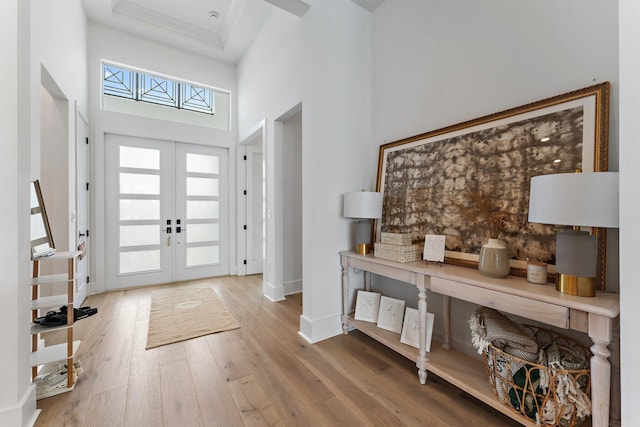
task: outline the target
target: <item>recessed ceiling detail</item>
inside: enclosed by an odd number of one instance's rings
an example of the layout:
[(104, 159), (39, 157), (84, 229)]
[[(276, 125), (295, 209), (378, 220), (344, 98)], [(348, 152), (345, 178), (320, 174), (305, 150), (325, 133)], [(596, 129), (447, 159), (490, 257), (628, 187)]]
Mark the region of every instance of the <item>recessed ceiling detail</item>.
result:
[[(262, 0), (191, 0), (187, 2), (172, 0), (82, 0), (89, 20), (186, 50), (232, 63), (236, 63), (253, 40), (260, 29), (273, 6)], [(212, 19), (214, 13), (217, 17)]]
[[(309, 0), (191, 0), (187, 1), (171, 0), (81, 0), (89, 20), (126, 32), (151, 39), (165, 44), (231, 63), (237, 63), (258, 34), (271, 11), (279, 8), (302, 18), (311, 8)], [(385, 0), (351, 0), (369, 11), (375, 10)], [(217, 18), (211, 19), (215, 11)]]

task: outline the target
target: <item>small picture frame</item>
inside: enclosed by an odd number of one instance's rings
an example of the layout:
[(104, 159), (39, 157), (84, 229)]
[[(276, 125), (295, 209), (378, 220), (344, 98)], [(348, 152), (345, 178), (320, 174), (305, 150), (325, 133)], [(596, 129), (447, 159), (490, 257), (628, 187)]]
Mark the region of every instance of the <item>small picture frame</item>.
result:
[(379, 310), (381, 295), (380, 293), (359, 290), (357, 294), (356, 305), (354, 319), (364, 321), (376, 323), (378, 319)]
[(444, 262), (445, 250), (445, 235), (440, 235), (426, 234), (425, 238), (423, 254), (423, 259), (427, 261), (440, 262)]
[[(416, 348), (419, 348), (419, 310), (407, 307), (405, 311), (405, 315), (402, 329), (401, 342)], [(426, 336), (426, 352), (430, 351), (431, 342), (434, 322), (435, 317), (433, 313), (427, 313)]]
[(400, 334), (402, 330), (403, 317), (405, 301), (388, 297), (381, 296), (379, 312), (377, 326), (382, 329), (388, 330), (395, 333)]

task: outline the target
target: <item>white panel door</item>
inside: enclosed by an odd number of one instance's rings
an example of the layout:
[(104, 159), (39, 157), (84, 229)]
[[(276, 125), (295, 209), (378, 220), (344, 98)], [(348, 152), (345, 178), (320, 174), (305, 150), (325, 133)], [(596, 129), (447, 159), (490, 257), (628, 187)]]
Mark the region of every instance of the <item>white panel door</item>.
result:
[(247, 147), (247, 214), (247, 226), (246, 255), (247, 259), (246, 270), (246, 274), (261, 274), (263, 270), (265, 231), (265, 227), (264, 214), (265, 210), (264, 189), (263, 156), (261, 150), (254, 147)]
[(109, 134), (105, 135), (106, 173), (105, 193), (106, 201), (106, 259), (107, 281), (106, 286), (108, 290), (163, 283), (173, 282), (173, 232), (173, 154), (174, 144), (170, 142)]
[(116, 135), (105, 135), (106, 148), (107, 264), (107, 289), (117, 289), (201, 278), (228, 274), (228, 154), (225, 149)]
[(219, 148), (187, 144), (176, 144), (175, 157), (175, 169), (176, 173), (175, 184), (176, 191), (175, 204), (175, 259), (176, 273), (175, 280), (190, 280), (205, 277), (225, 275), (229, 273), (228, 220), (228, 181), (228, 150)]
[(76, 112), (76, 215), (76, 246), (79, 250), (83, 248), (86, 254), (77, 260), (76, 265), (78, 276), (74, 293), (74, 304), (79, 307), (88, 294), (88, 282), (90, 275), (89, 267), (90, 261), (90, 254), (89, 250), (90, 244), (89, 217), (89, 159), (88, 124), (80, 114)]

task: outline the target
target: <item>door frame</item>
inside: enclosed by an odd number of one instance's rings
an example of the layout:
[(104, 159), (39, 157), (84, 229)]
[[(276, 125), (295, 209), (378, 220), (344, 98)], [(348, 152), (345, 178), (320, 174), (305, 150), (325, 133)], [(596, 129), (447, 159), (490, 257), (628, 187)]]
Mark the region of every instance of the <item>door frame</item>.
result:
[[(88, 121), (82, 114), (79, 109), (77, 100), (75, 103), (75, 137), (76, 141), (75, 160), (76, 179), (75, 216), (75, 237), (76, 249), (79, 249), (79, 245), (84, 241), (86, 253), (84, 257), (76, 263), (79, 273), (82, 262), (86, 267), (86, 276), (83, 274), (79, 277), (74, 295), (74, 304), (80, 306), (82, 302), (91, 293), (91, 264), (92, 242), (90, 232), (91, 228), (91, 195), (90, 191), (91, 173), (91, 145), (89, 139), (89, 125)], [(81, 231), (79, 226), (81, 213), (80, 204), (81, 194), (85, 192), (86, 216), (86, 225), (85, 236), (80, 236)], [(84, 179), (87, 182), (81, 182), (80, 165), (84, 160), (85, 170)], [(85, 154), (83, 159), (80, 158), (80, 153), (84, 151)]]
[[(104, 140), (104, 169), (105, 184), (104, 199), (106, 207), (104, 214), (105, 234), (105, 266), (104, 270), (105, 290), (115, 290), (203, 278), (203, 268), (216, 269), (206, 273), (212, 276), (231, 275), (231, 265), (232, 239), (229, 231), (232, 201), (229, 192), (231, 178), (228, 169), (230, 152), (229, 148), (113, 133), (106, 133)], [(147, 272), (124, 274), (118, 273), (118, 260), (119, 252), (118, 233), (108, 230), (119, 225), (117, 203), (112, 203), (119, 198), (116, 177), (120, 168), (117, 159), (120, 145), (160, 150), (160, 169), (149, 170), (149, 174), (161, 176), (160, 211), (161, 240), (156, 249), (153, 243), (151, 250), (160, 250), (160, 269)], [(181, 226), (188, 227), (186, 215), (178, 214), (183, 210), (176, 205), (179, 200), (186, 201), (186, 192), (183, 199), (179, 197), (180, 188), (186, 191), (186, 187), (178, 185), (178, 181), (188, 176), (187, 170), (180, 172), (180, 167), (186, 167), (183, 157), (188, 153), (205, 154), (216, 154), (220, 159), (220, 244), (220, 263), (203, 267), (187, 267), (182, 263), (178, 262), (176, 256), (185, 255), (186, 245), (185, 234), (178, 236), (175, 228), (180, 226), (173, 221), (181, 217), (184, 222)], [(168, 219), (172, 221), (170, 225), (164, 223)], [(171, 235), (166, 229), (171, 228)]]

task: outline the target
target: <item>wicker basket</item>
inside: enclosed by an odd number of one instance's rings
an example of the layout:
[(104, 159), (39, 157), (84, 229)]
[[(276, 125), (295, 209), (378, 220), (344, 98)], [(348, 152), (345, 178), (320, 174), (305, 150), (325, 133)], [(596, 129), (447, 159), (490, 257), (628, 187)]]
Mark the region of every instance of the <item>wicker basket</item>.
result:
[(412, 235), (408, 233), (397, 233), (381, 232), (381, 243), (385, 244), (398, 245), (412, 245)]
[(422, 246), (418, 245), (396, 245), (377, 242), (374, 245), (374, 256), (380, 258), (394, 261), (402, 263), (406, 263), (419, 260), (421, 257)]
[[(490, 383), (497, 398), (515, 412), (543, 426), (547, 425), (567, 427), (580, 425), (590, 413), (591, 406), (589, 400), (591, 384), (590, 372), (588, 365), (591, 354), (587, 348), (571, 339), (548, 330), (529, 326), (525, 327), (532, 331), (541, 349), (554, 342), (565, 356), (560, 365), (568, 369), (557, 369), (526, 360), (514, 355), (516, 352), (509, 350), (510, 354), (490, 345), (484, 355), (485, 365)], [(585, 400), (589, 405), (586, 413), (578, 408), (584, 408)]]

